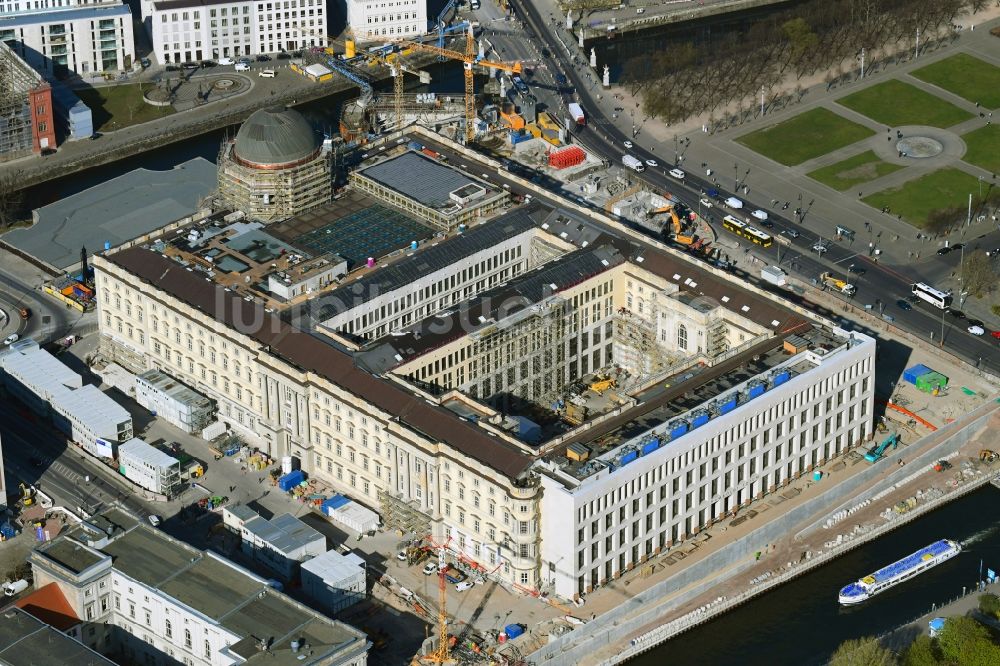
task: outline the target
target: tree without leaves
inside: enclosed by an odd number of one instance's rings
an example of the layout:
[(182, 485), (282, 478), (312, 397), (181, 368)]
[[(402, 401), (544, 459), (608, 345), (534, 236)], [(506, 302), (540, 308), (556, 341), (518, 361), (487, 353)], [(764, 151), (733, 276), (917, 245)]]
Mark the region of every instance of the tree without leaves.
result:
[[(963, 278), (963, 289), (979, 298), (993, 290), (996, 284), (998, 277), (990, 259), (984, 252), (977, 251), (966, 255), (961, 268), (961, 274)], [(980, 599), (980, 608), (983, 608), (983, 598), (992, 597), (995, 604), (992, 613), (996, 616), (996, 610), (1000, 608), (1000, 600), (994, 595), (983, 595)]]
[(0, 230), (5, 230), (24, 219), (25, 214), (23, 210), (24, 194), (20, 188), (23, 181), (23, 170), (19, 169), (11, 173), (6, 173), (0, 177)]
[(841, 643), (830, 659), (829, 666), (895, 666), (897, 662), (893, 654), (888, 650), (880, 645), (876, 637), (865, 637), (858, 639), (851, 639)]

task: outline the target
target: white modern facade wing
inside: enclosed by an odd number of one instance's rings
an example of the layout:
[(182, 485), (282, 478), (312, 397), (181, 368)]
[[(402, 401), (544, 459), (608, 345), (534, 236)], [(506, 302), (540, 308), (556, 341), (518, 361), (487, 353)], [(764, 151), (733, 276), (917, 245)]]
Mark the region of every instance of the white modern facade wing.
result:
[(111, 73), (130, 70), (134, 66), (135, 52), (132, 18), (129, 6), (117, 0), (90, 2), (83, 0), (16, 0), (11, 3), (0, 3), (0, 41), (6, 42), (26, 61), (41, 72), (56, 75), (69, 71), (81, 75), (106, 72)]
[(875, 340), (865, 335), (841, 331), (843, 343), (833, 349), (807, 349), (770, 371), (770, 377), (757, 377), (715, 399), (719, 412), (707, 410), (682, 414), (601, 457), (571, 471), (552, 463), (541, 464), (542, 575), (558, 595), (572, 599), (604, 584), (738, 508), (769, 492), (870, 437), (873, 409)]
[(166, 0), (161, 2), (144, 2), (143, 18), (151, 38), (156, 59), (162, 63), (177, 63), (296, 50), (326, 44), (326, 6), (324, 0), (290, 0), (227, 2), (214, 2), (202, 0)]
[(348, 24), (358, 40), (365, 41), (391, 40), (403, 37), (416, 37), (427, 31), (427, 0), (347, 0)]

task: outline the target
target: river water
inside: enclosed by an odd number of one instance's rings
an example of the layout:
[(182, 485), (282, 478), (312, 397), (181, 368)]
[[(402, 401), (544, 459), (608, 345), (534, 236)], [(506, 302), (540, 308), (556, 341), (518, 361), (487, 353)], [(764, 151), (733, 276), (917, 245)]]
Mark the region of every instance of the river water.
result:
[[(665, 664), (752, 665), (823, 664), (841, 642), (847, 639), (882, 634), (959, 595), (963, 586), (974, 587), (979, 577), (980, 565), (1000, 570), (1000, 489), (987, 485), (831, 562), (741, 606), (731, 612), (682, 635), (629, 662), (630, 666), (661, 666)], [(836, 602), (839, 588), (901, 558), (940, 538), (958, 539), (963, 545), (963, 552), (951, 560), (856, 607), (844, 608)]]

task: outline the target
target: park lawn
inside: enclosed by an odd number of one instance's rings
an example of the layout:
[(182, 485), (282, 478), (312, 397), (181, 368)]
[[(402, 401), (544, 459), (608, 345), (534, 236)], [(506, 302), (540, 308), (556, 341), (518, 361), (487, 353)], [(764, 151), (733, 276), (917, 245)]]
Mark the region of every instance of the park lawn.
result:
[(808, 176), (838, 191), (845, 191), (858, 184), (869, 182), (905, 167), (881, 161), (873, 151), (870, 150), (844, 160), (810, 172)]
[[(138, 83), (94, 88), (81, 88), (73, 90), (92, 111), (94, 131), (111, 131), (152, 120), (175, 113), (172, 107), (155, 107), (146, 103), (142, 98)], [(146, 84), (142, 90), (150, 90), (152, 84)]]
[(1000, 172), (1000, 126), (991, 124), (972, 131), (962, 136), (967, 148), (966, 152), (962, 159), (966, 162), (980, 167), (994, 173)]
[(869, 87), (837, 100), (838, 103), (887, 126), (922, 125), (946, 128), (971, 118), (972, 114), (914, 86), (897, 80), (891, 80)]
[(1000, 108), (1000, 68), (970, 55), (959, 53), (912, 72), (912, 76), (955, 94), (971, 102), (977, 102), (990, 109)]
[(816, 108), (793, 117), (776, 125), (737, 137), (737, 142), (783, 165), (793, 166), (874, 135), (872, 130), (844, 118), (824, 108)]
[(921, 228), (925, 223), (928, 213), (936, 209), (966, 206), (970, 192), (975, 195), (979, 190), (979, 182), (976, 177), (955, 168), (945, 168), (933, 172), (897, 187), (877, 192), (863, 198), (864, 202), (877, 209), (888, 206), (893, 214), (900, 214), (906, 221)]

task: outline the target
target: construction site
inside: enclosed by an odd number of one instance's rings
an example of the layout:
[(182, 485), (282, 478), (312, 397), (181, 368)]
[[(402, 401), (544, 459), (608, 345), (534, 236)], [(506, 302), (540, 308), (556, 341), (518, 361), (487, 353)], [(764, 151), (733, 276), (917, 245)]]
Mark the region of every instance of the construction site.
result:
[(55, 126), (53, 120), (51, 87), (35, 70), (22, 59), (4, 42), (0, 42), (0, 161), (11, 160), (47, 150), (54, 150), (56, 146)]

